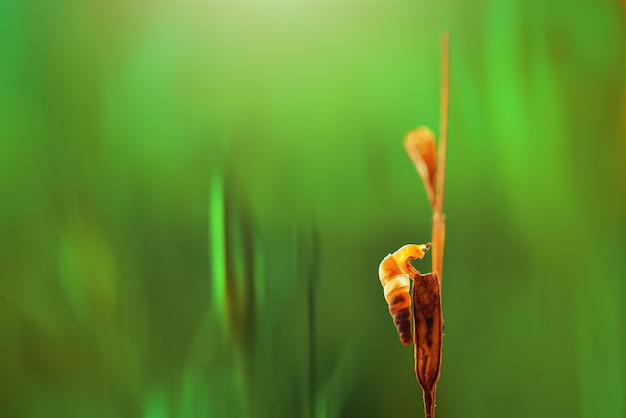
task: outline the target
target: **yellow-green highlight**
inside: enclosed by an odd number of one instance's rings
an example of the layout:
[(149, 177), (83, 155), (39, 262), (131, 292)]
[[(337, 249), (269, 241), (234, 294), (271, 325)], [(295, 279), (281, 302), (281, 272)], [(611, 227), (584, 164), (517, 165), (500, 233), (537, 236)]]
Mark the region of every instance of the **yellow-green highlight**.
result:
[(214, 175), (210, 186), (209, 211), (209, 240), (211, 268), (212, 297), (215, 311), (220, 315), (225, 314), (226, 296), (226, 254), (225, 229), (224, 200), (222, 180), (220, 174)]

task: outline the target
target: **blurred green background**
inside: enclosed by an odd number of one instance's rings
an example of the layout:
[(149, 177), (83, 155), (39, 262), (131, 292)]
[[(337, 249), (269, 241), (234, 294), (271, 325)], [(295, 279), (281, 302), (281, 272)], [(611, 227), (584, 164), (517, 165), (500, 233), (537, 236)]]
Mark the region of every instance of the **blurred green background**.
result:
[[(437, 417), (551, 417), (626, 418), (626, 28), (623, 2), (589, 1), (396, 2), (2, 1), (0, 7), (0, 416), (4, 418), (422, 417), (421, 393), (412, 369), (412, 348), (400, 346), (377, 276), (378, 262), (401, 245), (430, 241), (430, 209), (419, 178), (401, 146), (405, 132), (423, 124), (438, 132), (440, 33), (448, 29), (451, 41), (451, 88), (446, 199), (447, 229), (443, 306), (446, 323), (442, 374), (438, 388)], [(428, 272), (430, 257), (415, 266)]]

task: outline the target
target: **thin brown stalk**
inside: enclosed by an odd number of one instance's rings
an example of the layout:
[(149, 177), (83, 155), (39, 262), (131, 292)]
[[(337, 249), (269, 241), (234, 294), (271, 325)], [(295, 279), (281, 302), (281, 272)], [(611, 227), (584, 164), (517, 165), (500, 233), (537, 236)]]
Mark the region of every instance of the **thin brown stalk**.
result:
[(440, 111), (440, 138), (438, 148), (438, 158), (436, 179), (437, 183), (434, 210), (433, 214), (432, 247), (432, 270), (439, 273), (439, 281), (442, 277), (443, 258), (445, 237), (445, 216), (443, 212), (445, 180), (447, 140), (449, 98), (449, 33), (443, 32), (441, 40), (441, 88)]
[(446, 159), (449, 94), (449, 36), (447, 32), (442, 34), (441, 44), (441, 86), (440, 121), (440, 137), (437, 154), (435, 201), (433, 206), (432, 255), (432, 261), (433, 273), (419, 274), (414, 277), (412, 299), (414, 326), (414, 344), (415, 372), (423, 392), (423, 396), (426, 418), (434, 418), (435, 414), (436, 387), (440, 374), (442, 353), (443, 321), (441, 306), (441, 278), (443, 263), (443, 255), (445, 236), (445, 216), (443, 212)]

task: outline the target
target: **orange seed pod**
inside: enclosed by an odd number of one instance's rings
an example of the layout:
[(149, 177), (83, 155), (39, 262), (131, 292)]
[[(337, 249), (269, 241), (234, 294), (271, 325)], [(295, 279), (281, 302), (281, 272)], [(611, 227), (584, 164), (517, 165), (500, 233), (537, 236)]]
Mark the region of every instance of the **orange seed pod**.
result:
[(434, 208), (435, 199), (437, 160), (437, 150), (434, 133), (429, 128), (422, 126), (407, 133), (404, 140), (405, 150), (421, 177), (428, 197)]

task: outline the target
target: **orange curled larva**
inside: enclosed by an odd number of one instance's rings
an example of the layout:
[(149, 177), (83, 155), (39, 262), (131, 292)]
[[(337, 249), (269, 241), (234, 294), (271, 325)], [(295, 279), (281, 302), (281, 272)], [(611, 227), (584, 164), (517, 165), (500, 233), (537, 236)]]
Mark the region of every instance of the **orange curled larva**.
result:
[(381, 263), (379, 267), (379, 277), (384, 290), (384, 296), (389, 306), (389, 311), (394, 321), (401, 341), (403, 345), (409, 345), (412, 339), (411, 312), (411, 300), (409, 292), (410, 286), (410, 280), (420, 274), (410, 265), (411, 260), (423, 257), (425, 252), (430, 248), (430, 244), (422, 245), (409, 244), (402, 247), (394, 253), (386, 256)]

